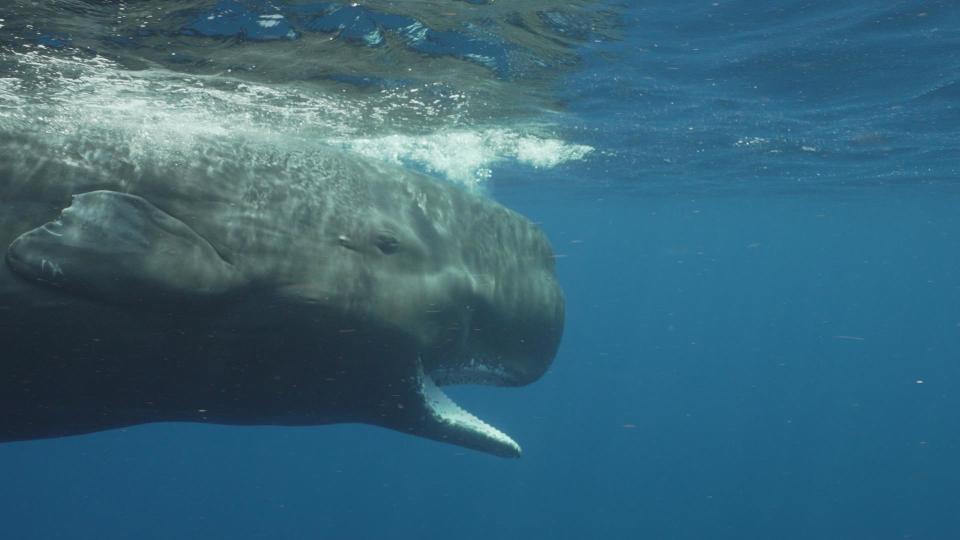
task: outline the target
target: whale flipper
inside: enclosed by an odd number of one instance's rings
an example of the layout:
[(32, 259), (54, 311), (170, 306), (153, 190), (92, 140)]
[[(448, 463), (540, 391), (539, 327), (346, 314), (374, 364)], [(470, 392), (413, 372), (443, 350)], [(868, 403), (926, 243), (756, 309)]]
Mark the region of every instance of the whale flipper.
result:
[(74, 196), (70, 206), (63, 210), (59, 218), (21, 235), (12, 242), (6, 253), (7, 264), (19, 275), (28, 280), (108, 302), (131, 303), (147, 303), (191, 297), (205, 297), (222, 294), (241, 284), (240, 273), (216, 251), (212, 245), (186, 224), (161, 210), (142, 197), (111, 191), (94, 191)]

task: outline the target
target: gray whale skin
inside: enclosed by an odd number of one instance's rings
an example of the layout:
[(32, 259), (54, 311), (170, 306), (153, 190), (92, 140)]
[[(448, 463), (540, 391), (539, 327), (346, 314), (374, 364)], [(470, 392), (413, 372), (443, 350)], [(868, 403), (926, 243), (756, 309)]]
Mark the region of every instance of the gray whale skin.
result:
[(232, 424), (307, 425), (347, 422), (372, 424), (501, 456), (520, 456), (520, 448), (510, 437), (460, 408), (438, 388), (444, 384), (473, 383), (514, 386), (530, 383), (542, 375), (554, 357), (563, 331), (564, 301), (554, 273), (552, 251), (543, 233), (527, 219), (489, 200), (398, 168), (337, 157), (330, 159), (332, 172), (320, 179), (285, 175), (242, 178), (196, 174), (187, 179), (149, 177), (145, 172), (122, 180), (41, 166), (0, 178), (0, 249), (6, 250), (0, 273), (0, 442), (66, 436), (151, 422), (180, 421)]

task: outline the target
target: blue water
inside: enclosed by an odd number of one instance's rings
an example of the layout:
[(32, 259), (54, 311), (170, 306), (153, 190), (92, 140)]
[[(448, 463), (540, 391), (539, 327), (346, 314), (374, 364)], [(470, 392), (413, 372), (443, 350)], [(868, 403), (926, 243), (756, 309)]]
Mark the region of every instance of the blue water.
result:
[(589, 38), (577, 45), (578, 63), (549, 87), (566, 112), (553, 132), (569, 143), (594, 147), (590, 155), (541, 170), (509, 159), (494, 162), (483, 187), (492, 197), (542, 223), (558, 254), (558, 271), (567, 296), (567, 326), (559, 355), (545, 378), (526, 388), (456, 387), (450, 394), (524, 444), (523, 459), (504, 460), (367, 426), (301, 428), (153, 425), (62, 439), (0, 445), (0, 510), (4, 538), (271, 538), (381, 538), (948, 539), (960, 537), (960, 391), (960, 182), (960, 6), (952, 2), (660, 2), (618, 5), (615, 37)]

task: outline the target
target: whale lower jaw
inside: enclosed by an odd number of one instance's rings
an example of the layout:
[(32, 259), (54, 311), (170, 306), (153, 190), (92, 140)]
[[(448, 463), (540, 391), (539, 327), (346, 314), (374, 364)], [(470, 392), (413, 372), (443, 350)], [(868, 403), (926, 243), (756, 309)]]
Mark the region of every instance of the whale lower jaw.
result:
[(478, 418), (458, 405), (444, 393), (418, 363), (416, 379), (417, 389), (423, 399), (423, 431), (416, 434), (433, 439), (504, 457), (520, 457), (522, 451), (520, 446), (509, 436)]

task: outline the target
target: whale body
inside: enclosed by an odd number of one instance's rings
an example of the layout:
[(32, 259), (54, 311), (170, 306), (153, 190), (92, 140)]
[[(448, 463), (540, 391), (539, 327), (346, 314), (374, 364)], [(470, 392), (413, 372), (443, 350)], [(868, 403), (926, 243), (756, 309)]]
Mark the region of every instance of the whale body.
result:
[(510, 437), (459, 407), (440, 390), (441, 385), (467, 383), (518, 386), (539, 379), (555, 356), (563, 330), (564, 300), (555, 275), (553, 252), (543, 232), (529, 220), (489, 199), (411, 171), (329, 149), (315, 150), (310, 167), (270, 171), (245, 163), (212, 167), (196, 156), (181, 168), (120, 167), (103, 147), (51, 150), (10, 137), (0, 142), (0, 233), (0, 381), (0, 442), (72, 435), (151, 422), (182, 421), (233, 424), (308, 425), (348, 422), (372, 424), (501, 456), (520, 456), (520, 448)]

